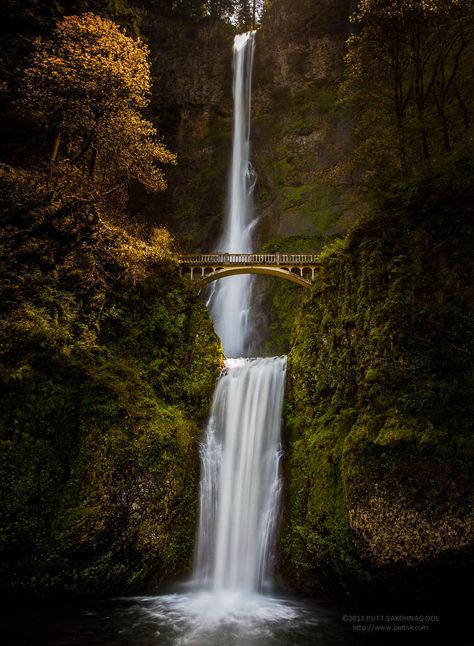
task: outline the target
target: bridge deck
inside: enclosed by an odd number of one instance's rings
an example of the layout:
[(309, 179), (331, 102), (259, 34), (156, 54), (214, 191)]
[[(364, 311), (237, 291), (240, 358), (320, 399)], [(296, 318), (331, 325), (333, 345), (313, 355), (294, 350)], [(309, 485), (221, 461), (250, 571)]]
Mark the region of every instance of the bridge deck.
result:
[(281, 253), (265, 254), (212, 253), (214, 254), (188, 254), (180, 256), (179, 261), (181, 265), (183, 274), (188, 274), (191, 280), (203, 285), (218, 279), (241, 274), (261, 274), (285, 279), (305, 287), (309, 288), (315, 279), (318, 268), (317, 256), (313, 254), (287, 254)]
[(186, 254), (180, 256), (180, 263), (184, 265), (206, 266), (222, 266), (253, 265), (264, 265), (262, 266), (274, 265), (278, 266), (287, 265), (292, 267), (317, 265), (316, 255), (312, 254), (285, 254), (281, 253), (271, 254), (245, 254), (223, 253), (217, 253), (213, 254)]

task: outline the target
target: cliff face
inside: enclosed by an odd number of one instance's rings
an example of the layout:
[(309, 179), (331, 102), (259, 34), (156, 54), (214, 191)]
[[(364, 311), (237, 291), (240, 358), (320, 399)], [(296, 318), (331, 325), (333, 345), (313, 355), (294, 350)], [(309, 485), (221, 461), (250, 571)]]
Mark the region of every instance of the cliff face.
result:
[(189, 250), (209, 250), (215, 243), (220, 231), (224, 207), (231, 146), (232, 114), (232, 51), (233, 33), (231, 27), (218, 23), (184, 23), (150, 15), (143, 25), (142, 30), (152, 52), (152, 72), (154, 81), (151, 111), (166, 142), (178, 155), (178, 167), (168, 172), (169, 188), (164, 195), (147, 195), (137, 191), (131, 197), (130, 210), (151, 222), (165, 224), (174, 232), (183, 248)]
[(347, 199), (340, 187), (335, 186), (333, 171), (342, 156), (347, 137), (337, 105), (339, 83), (342, 77), (344, 45), (348, 32), (349, 7), (347, 2), (302, 2), (297, 5), (281, 0), (272, 4), (257, 37), (253, 139), (255, 164), (259, 178), (257, 193), (258, 210), (262, 218), (262, 235), (264, 240), (289, 236), (309, 237), (315, 249), (321, 245), (321, 239), (334, 232), (347, 210)]
[[(257, 246), (274, 237), (280, 238), (295, 235), (309, 238), (313, 247), (319, 247), (323, 238), (342, 226), (349, 210), (347, 196), (335, 184), (332, 173), (340, 158), (347, 138), (336, 104), (343, 63), (344, 43), (348, 33), (349, 2), (341, 0), (337, 2), (302, 2), (296, 8), (287, 0), (273, 2), (257, 34), (253, 92), (252, 157), (257, 176), (256, 209), (261, 221)], [(224, 210), (228, 168), (230, 160), (232, 120), (232, 28), (219, 23), (189, 23), (175, 22), (150, 15), (142, 28), (152, 50), (154, 76), (153, 113), (168, 145), (178, 153), (179, 164), (176, 170), (168, 173), (170, 189), (165, 195), (143, 199), (135, 194), (131, 206), (137, 212), (144, 208), (149, 216), (165, 220), (187, 248), (211, 248), (219, 234)]]
[(183, 282), (163, 231), (146, 243), (102, 221), (99, 212), (85, 201), (67, 202), (53, 194), (32, 174), (2, 167), (0, 178), (1, 245), (3, 262), (0, 286), (4, 311), (0, 333), (2, 345), (1, 382), (0, 470), (3, 479), (0, 500), (0, 593), (9, 596), (16, 594), (121, 594), (148, 589), (190, 568), (196, 522), (200, 426), (206, 418), (220, 362), (220, 349), (203, 303)]
[(321, 272), (297, 322), (289, 362), (289, 404), (287, 418), (286, 507), (281, 539), (283, 573), (299, 590), (366, 590), (420, 597), (444, 596), (449, 588), (454, 599), (471, 576), (474, 526), (470, 467), (474, 450), (472, 438), (473, 334), (472, 196), (466, 194), (469, 172), (458, 169), (452, 178), (436, 178), (395, 199), (323, 254)]

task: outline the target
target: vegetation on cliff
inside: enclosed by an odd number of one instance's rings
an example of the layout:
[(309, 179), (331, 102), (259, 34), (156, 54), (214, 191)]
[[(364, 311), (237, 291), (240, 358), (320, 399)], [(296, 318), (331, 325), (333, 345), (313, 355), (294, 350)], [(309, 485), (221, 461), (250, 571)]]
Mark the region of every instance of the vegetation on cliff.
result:
[[(350, 39), (345, 97), (357, 117), (352, 157), (367, 213), (344, 237), (322, 250), (320, 274), (296, 324), (289, 360), (289, 403), (287, 414), (286, 510), (282, 533), (283, 571), (297, 587), (312, 591), (324, 588), (391, 592), (408, 596), (443, 596), (450, 582), (453, 595), (472, 579), (474, 526), (472, 488), (472, 465), (474, 456), (472, 388), (474, 384), (473, 199), (472, 96), (467, 52), (473, 52), (471, 3), (360, 3), (361, 32)], [(398, 90), (404, 93), (406, 113), (399, 122)], [(424, 86), (423, 105), (417, 103), (418, 84)], [(438, 105), (441, 91), (444, 97), (445, 121)], [(422, 68), (413, 54), (423, 52)]]
[(473, 539), (472, 461), (474, 456), (472, 390), (474, 377), (472, 312), (474, 303), (472, 253), (473, 236), (472, 189), (465, 191), (473, 168), (455, 168), (453, 175), (429, 177), (409, 195), (397, 193), (377, 213), (324, 253), (320, 275), (297, 323), (289, 360), (288, 459), (286, 466), (287, 506), (282, 539), (284, 571), (298, 586), (312, 590), (335, 583), (342, 587), (368, 580), (410, 592), (410, 583), (423, 574), (425, 594), (438, 574), (451, 568), (452, 577), (471, 576), (466, 566)]
[(22, 104), (27, 124), (44, 124), (42, 144), (22, 157), (22, 166), (0, 166), (1, 271), (0, 288), (2, 299), (0, 469), (3, 484), (0, 505), (0, 589), (2, 594), (105, 593), (143, 590), (189, 568), (194, 536), (198, 470), (197, 441), (219, 369), (220, 347), (203, 304), (182, 280), (168, 230), (132, 224), (125, 209), (129, 180), (141, 180), (149, 190), (162, 190), (165, 185), (160, 164), (175, 158), (156, 138), (155, 128), (140, 115), (148, 100), (150, 81), (145, 48), (106, 20), (87, 14), (62, 20), (49, 40), (41, 42), (24, 77)]

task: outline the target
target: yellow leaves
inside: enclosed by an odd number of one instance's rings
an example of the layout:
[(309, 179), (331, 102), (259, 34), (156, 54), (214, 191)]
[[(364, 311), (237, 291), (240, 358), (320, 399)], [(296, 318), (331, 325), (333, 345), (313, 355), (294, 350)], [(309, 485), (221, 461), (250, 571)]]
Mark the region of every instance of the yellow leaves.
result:
[(134, 236), (124, 233), (123, 229), (116, 227), (110, 227), (110, 232), (116, 235), (114, 244), (110, 247), (109, 252), (115, 259), (125, 270), (130, 280), (134, 284), (144, 279), (149, 272), (153, 270), (153, 264), (167, 262), (177, 263), (177, 257), (173, 250), (173, 238), (168, 230), (163, 227), (153, 228), (148, 242)]
[[(141, 41), (131, 39), (113, 22), (90, 13), (79, 16), (67, 16), (58, 23), (50, 40), (38, 44), (33, 63), (24, 76), (31, 92), (51, 84), (52, 94), (66, 96), (80, 96), (92, 101), (124, 102), (137, 108), (145, 107), (148, 103), (151, 83), (148, 59), (148, 48)], [(52, 111), (62, 109), (59, 104), (48, 106)]]
[(149, 247), (150, 251), (150, 256), (153, 260), (158, 261), (176, 259), (176, 256), (173, 251), (173, 238), (168, 230), (163, 227), (158, 227), (153, 229), (150, 239)]
[(114, 160), (117, 171), (129, 178), (134, 178), (141, 182), (149, 191), (162, 191), (166, 189), (166, 182), (162, 171), (159, 166), (166, 164), (176, 165), (176, 155), (167, 149), (163, 143), (157, 140), (157, 132), (153, 124), (143, 118), (136, 112), (132, 110), (124, 110), (112, 116), (100, 132), (99, 139), (100, 158), (104, 164)]
[(176, 156), (159, 140), (155, 126), (140, 115), (140, 110), (149, 104), (151, 80), (147, 46), (139, 40), (131, 39), (113, 22), (90, 13), (77, 16), (66, 16), (57, 25), (50, 40), (38, 43), (32, 64), (25, 72), (26, 103), (30, 108), (43, 112), (61, 133), (63, 142), (68, 142), (68, 152), (59, 150), (58, 161), (66, 153), (63, 159), (81, 165), (91, 182), (100, 177), (100, 191), (105, 195), (132, 178), (138, 180), (150, 191), (164, 191), (167, 184), (160, 166), (164, 164), (176, 164)]

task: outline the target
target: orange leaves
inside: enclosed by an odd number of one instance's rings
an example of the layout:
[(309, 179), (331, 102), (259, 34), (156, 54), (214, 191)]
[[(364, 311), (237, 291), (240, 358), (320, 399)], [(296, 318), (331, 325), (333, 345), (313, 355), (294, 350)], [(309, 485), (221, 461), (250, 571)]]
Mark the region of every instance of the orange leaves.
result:
[[(26, 73), (26, 81), (31, 91), (56, 98), (63, 97), (66, 102), (69, 97), (79, 97), (89, 105), (99, 102), (124, 102), (136, 108), (143, 108), (149, 103), (150, 75), (148, 60), (148, 48), (140, 41), (129, 38), (115, 23), (90, 13), (79, 16), (68, 16), (58, 23), (50, 40), (38, 44), (33, 63)], [(50, 109), (55, 109), (51, 103)]]
[[(160, 164), (176, 164), (176, 157), (158, 140), (155, 126), (141, 116), (140, 111), (148, 105), (150, 98), (151, 80), (147, 46), (138, 39), (129, 38), (114, 22), (89, 13), (78, 16), (66, 16), (56, 26), (49, 41), (38, 42), (32, 63), (25, 73), (26, 103), (31, 109), (45, 113), (57, 141), (60, 137), (61, 147), (58, 152), (57, 161), (76, 165), (100, 193), (107, 196), (118, 185), (125, 185), (130, 179), (137, 179), (150, 191), (161, 191), (167, 187)], [(56, 153), (51, 158), (56, 163)]]

